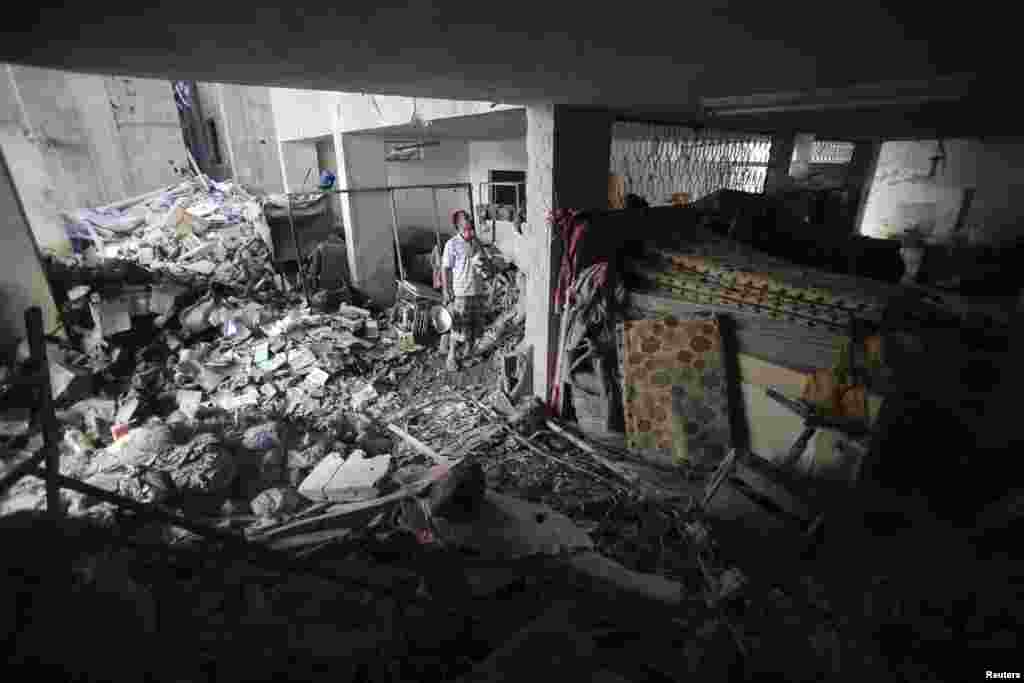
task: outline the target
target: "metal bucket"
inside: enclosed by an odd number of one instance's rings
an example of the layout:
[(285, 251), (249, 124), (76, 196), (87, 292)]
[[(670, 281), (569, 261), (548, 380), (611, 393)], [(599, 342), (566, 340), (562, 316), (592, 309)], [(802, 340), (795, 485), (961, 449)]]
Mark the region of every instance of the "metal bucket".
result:
[(434, 330), (440, 335), (446, 334), (451, 330), (453, 323), (453, 319), (451, 313), (445, 308), (439, 305), (431, 308), (430, 317)]

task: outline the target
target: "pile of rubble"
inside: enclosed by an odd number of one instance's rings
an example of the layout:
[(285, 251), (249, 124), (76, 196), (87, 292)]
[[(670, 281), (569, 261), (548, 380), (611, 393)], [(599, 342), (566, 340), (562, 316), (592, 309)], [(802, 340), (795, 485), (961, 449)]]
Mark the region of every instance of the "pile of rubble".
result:
[[(66, 337), (46, 343), (52, 392), (61, 425), (62, 473), (139, 501), (179, 503), (196, 495), (216, 497), (239, 519), (275, 496), (295, 503), (299, 484), (328, 454), (344, 458), (367, 432), (366, 421), (400, 404), (416, 383), (433, 383), (426, 351), (438, 337), (423, 321), (433, 304), (428, 289), (401, 282), (398, 305), (384, 312), (348, 285), (304, 299), (304, 287), (273, 267), (273, 243), (264, 210), (287, 199), (260, 195), (232, 182), (216, 182), (200, 174), (177, 185), (110, 207), (65, 213), (72, 255), (47, 254), (46, 265)], [(476, 348), (481, 359), (513, 347), (523, 338), (522, 285), (513, 266), (493, 252), (490, 278), (494, 321)], [(32, 395), (19, 389), (0, 406), (0, 437), (9, 451), (25, 455), (42, 446), (38, 434), (30, 436)], [(29, 476), (0, 499), (0, 513), (43, 507), (42, 484)], [(109, 519), (113, 508), (85, 496), (68, 496), (70, 513)], [(16, 376), (29, 359), (25, 341), (9, 364)], [(376, 439), (371, 457), (392, 450), (390, 441)], [(412, 319), (400, 314), (410, 306), (416, 314)], [(277, 492), (256, 501), (263, 491)]]
[(64, 215), (67, 234), (77, 254), (70, 263), (95, 266), (112, 259), (133, 262), (164, 279), (192, 286), (215, 283), (249, 292), (265, 290), (280, 286), (269, 263), (273, 248), (270, 230), (263, 213), (263, 204), (272, 199), (253, 195), (236, 183), (214, 181), (200, 177), (116, 208), (78, 210)]

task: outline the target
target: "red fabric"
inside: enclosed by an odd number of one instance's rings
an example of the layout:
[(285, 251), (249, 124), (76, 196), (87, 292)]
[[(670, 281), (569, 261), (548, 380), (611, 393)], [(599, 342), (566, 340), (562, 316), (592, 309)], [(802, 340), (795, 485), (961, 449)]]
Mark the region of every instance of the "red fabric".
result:
[(552, 211), (549, 215), (549, 220), (565, 247), (563, 251), (560, 267), (553, 295), (553, 305), (559, 310), (565, 303), (568, 290), (575, 277), (576, 257), (579, 244), (586, 230), (586, 222), (577, 219), (578, 212), (570, 209)]
[[(548, 220), (559, 238), (565, 246), (553, 294), (553, 303), (556, 313), (561, 314), (561, 310), (565, 303), (568, 291), (575, 277), (577, 250), (586, 229), (586, 223), (578, 218), (578, 211), (571, 209), (558, 209), (549, 213)], [(560, 402), (560, 387), (554, 386), (559, 349), (550, 349), (547, 360), (547, 375), (549, 391), (548, 408), (558, 415)], [(560, 338), (556, 343), (561, 343)]]

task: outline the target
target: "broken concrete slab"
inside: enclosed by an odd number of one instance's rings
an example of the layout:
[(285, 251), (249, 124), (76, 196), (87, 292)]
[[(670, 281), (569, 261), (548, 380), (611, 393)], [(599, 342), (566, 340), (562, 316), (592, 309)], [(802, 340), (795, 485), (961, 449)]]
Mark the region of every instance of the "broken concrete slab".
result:
[(386, 475), (391, 459), (390, 454), (367, 458), (362, 450), (355, 450), (345, 459), (338, 453), (330, 453), (315, 467), (313, 471), (300, 485), (299, 492), (312, 500), (342, 502), (353, 502), (371, 499), (376, 496), (377, 491), (376, 484)]
[(566, 516), (554, 511), (549, 507), (528, 502), (518, 498), (488, 491), (478, 517), (472, 521), (455, 524), (439, 518), (435, 520), (435, 525), (443, 541), (458, 547), (467, 547), (487, 556), (506, 558), (517, 558), (532, 555), (553, 555), (593, 549), (594, 545), (589, 535), (578, 527)]

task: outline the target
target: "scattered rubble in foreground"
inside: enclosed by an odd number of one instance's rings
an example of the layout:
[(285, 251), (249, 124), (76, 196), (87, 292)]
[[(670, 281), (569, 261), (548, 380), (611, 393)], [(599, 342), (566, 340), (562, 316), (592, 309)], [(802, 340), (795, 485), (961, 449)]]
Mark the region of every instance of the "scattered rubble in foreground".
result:
[[(382, 310), (347, 286), (307, 305), (300, 286), (274, 271), (260, 198), (239, 187), (196, 179), (117, 212), (79, 212), (70, 219), (69, 235), (82, 242), (78, 254), (48, 262), (68, 339), (48, 343), (51, 383), (61, 427), (61, 474), (92, 488), (62, 491), (72, 536), (77, 587), (118, 592), (126, 647), (196, 653), (153, 670), (155, 678), (220, 674), (239, 679), (344, 677), (372, 680), (440, 680), (487, 668), (544, 620), (608, 653), (579, 665), (625, 679), (735, 678), (735, 661), (757, 671), (779, 670), (800, 681), (852, 671), (875, 672), (885, 663), (856, 620), (840, 614), (821, 583), (805, 575), (783, 586), (746, 573), (720, 548), (716, 526), (693, 502), (702, 492), (682, 476), (574, 430), (507, 385), (503, 361), (523, 340), (523, 317), (515, 272), (508, 268), (493, 280), (495, 307), (473, 365), (448, 373), (434, 333), (417, 318), (432, 307), (407, 286), (394, 309)], [(43, 446), (17, 378), (25, 353), (0, 370), (0, 429), (5, 471)], [(46, 506), (43, 480), (29, 475), (0, 498), (0, 525), (9, 533)], [(185, 518), (193, 530), (114, 505), (111, 495)], [(874, 617), (903, 603), (882, 586), (872, 590)], [(615, 590), (629, 594), (630, 609), (609, 627)], [(29, 630), (25, 652), (43, 646)], [(76, 641), (83, 659), (90, 653), (88, 637)]]

